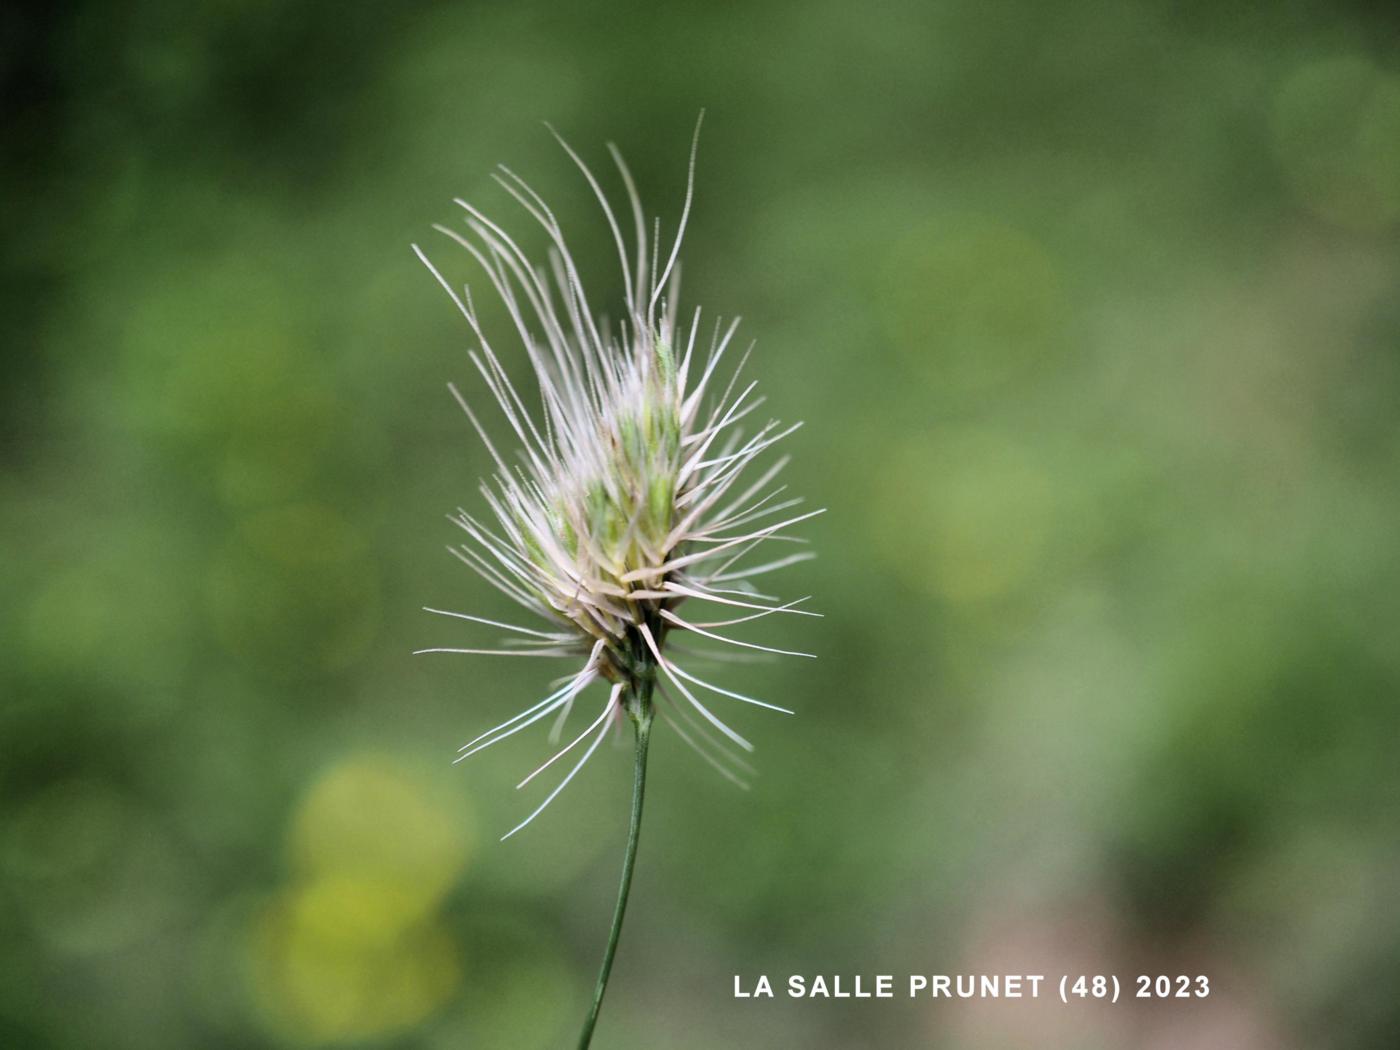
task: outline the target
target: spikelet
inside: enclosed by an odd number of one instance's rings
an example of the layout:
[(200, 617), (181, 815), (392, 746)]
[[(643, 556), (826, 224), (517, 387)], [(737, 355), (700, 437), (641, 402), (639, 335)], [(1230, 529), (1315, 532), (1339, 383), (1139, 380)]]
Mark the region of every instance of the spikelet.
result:
[(465, 229), (434, 227), (471, 255), (503, 304), (537, 381), (539, 409), (533, 411), (509, 377), (481, 324), (469, 288), (455, 289), (415, 244), (414, 251), (453, 299), (479, 345), (470, 353), (520, 450), (511, 462), (503, 457), (467, 400), (450, 388), (495, 462), (495, 476), (480, 489), (493, 521), (460, 511), (451, 518), (469, 539), (451, 552), (541, 622), (529, 628), (436, 608), (427, 611), (505, 630), (511, 636), (494, 648), (432, 648), (420, 652), (475, 653), (582, 660), (582, 666), (545, 699), (464, 745), (458, 761), (558, 713), (555, 738), (582, 690), (599, 679), (611, 686), (605, 705), (585, 731), (522, 781), (520, 786), (587, 741), (583, 755), (540, 807), (508, 836), (535, 818), (586, 763), (613, 722), (623, 716), (642, 681), (660, 688), (655, 710), (708, 762), (740, 786), (751, 768), (728, 744), (750, 751), (753, 747), (698, 699), (693, 688), (785, 713), (791, 711), (701, 680), (675, 662), (666, 642), (681, 631), (741, 649), (795, 655), (715, 631), (777, 614), (817, 615), (756, 591), (753, 580), (812, 557), (804, 551), (764, 560), (750, 557), (820, 510), (793, 514), (800, 503), (774, 482), (787, 459), (749, 470), (795, 428), (771, 420), (754, 428), (751, 421), (763, 400), (740, 377), (745, 359), (722, 381), (739, 322), (702, 327), (700, 310), (678, 322), (679, 255), (693, 196), (696, 146), (692, 143), (685, 201), (676, 235), (663, 265), (658, 253), (659, 227), (650, 238), (634, 182), (616, 147), (608, 146), (626, 192), (633, 229), (630, 247), (603, 189), (579, 156), (556, 136), (595, 194), (615, 243), (623, 275), (625, 319), (616, 332), (595, 316), (559, 224), (545, 202), (519, 177), (503, 166), (493, 177), (547, 233), (548, 267), (535, 266), (505, 229), (461, 199)]

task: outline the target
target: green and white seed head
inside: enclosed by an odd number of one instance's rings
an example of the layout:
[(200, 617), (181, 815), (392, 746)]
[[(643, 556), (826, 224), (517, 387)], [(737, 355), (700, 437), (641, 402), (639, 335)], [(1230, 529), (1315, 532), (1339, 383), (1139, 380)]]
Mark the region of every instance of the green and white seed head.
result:
[(521, 785), (592, 737), (583, 756), (523, 827), (559, 793), (623, 714), (623, 696), (644, 663), (658, 684), (657, 713), (722, 774), (740, 784), (752, 769), (732, 747), (753, 747), (700, 701), (692, 687), (773, 710), (787, 710), (701, 680), (676, 662), (668, 639), (681, 632), (718, 645), (772, 653), (785, 652), (714, 630), (782, 614), (815, 615), (758, 590), (754, 580), (812, 557), (803, 551), (768, 559), (753, 556), (820, 511), (794, 512), (800, 503), (774, 482), (787, 460), (766, 461), (773, 446), (797, 428), (752, 421), (763, 400), (740, 377), (744, 361), (729, 369), (738, 322), (707, 324), (697, 309), (681, 322), (678, 308), (679, 254), (693, 199), (694, 143), (682, 216), (665, 260), (660, 258), (659, 221), (651, 237), (631, 175), (615, 147), (608, 147), (626, 193), (632, 233), (629, 239), (600, 184), (578, 155), (560, 139), (600, 204), (622, 266), (625, 320), (614, 330), (593, 313), (563, 231), (548, 206), (522, 179), (503, 166), (494, 178), (548, 236), (548, 263), (537, 266), (500, 224), (462, 200), (462, 227), (434, 227), (471, 255), (507, 311), (511, 340), (528, 356), (538, 388), (538, 407), (531, 407), (509, 377), (473, 303), (471, 289), (451, 284), (415, 244), (414, 251), (456, 303), (475, 339), (470, 355), (500, 411), (517, 452), (507, 460), (458, 388), (450, 387), (495, 463), (495, 474), (480, 487), (491, 521), (460, 510), (451, 518), (468, 539), (450, 552), (539, 620), (538, 626), (519, 626), (435, 608), (428, 611), (506, 630), (510, 636), (493, 648), (435, 647), (421, 652), (487, 653), (583, 661), (546, 699), (462, 747), (461, 759), (557, 713), (556, 738), (578, 697), (595, 680), (611, 684), (604, 708), (579, 737), (534, 772)]

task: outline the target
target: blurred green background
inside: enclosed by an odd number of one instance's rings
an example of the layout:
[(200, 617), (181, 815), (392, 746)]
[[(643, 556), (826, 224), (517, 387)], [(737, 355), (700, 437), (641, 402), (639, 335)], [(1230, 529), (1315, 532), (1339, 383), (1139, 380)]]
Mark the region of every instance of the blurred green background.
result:
[[(595, 301), (621, 302), (613, 250), (585, 185), (539, 124), (550, 119), (600, 171), (615, 139), (668, 227), (678, 216), (691, 125), (708, 107), (685, 270), (686, 302), (744, 318), (773, 413), (809, 424), (791, 440), (793, 487), (831, 512), (807, 528), (821, 560), (789, 572), (785, 594), (813, 593), (826, 616), (754, 632), (822, 658), (731, 669), (727, 683), (800, 710), (796, 718), (722, 708), (759, 746), (759, 783), (744, 796), (659, 731), (633, 905), (597, 1043), (602, 1047), (1392, 1048), (1400, 1044), (1400, 563), (1400, 57), (1395, 9), (1379, 4), (924, 3), (375, 5), (141, 2), (8, 10), (2, 18), (5, 378), (0, 387), (0, 634), (0, 1046), (7, 1048), (544, 1047), (572, 1046), (605, 935), (625, 829), (631, 754), (609, 748), (525, 835), (495, 842), (539, 798), (510, 788), (547, 746), (529, 733), (456, 767), (456, 746), (540, 696), (549, 672), (491, 659), (409, 657), (416, 646), (472, 643), (421, 605), (500, 614), (503, 602), (443, 550), (489, 461), (444, 386), (484, 396), (462, 320), (407, 247), (420, 240), (454, 279), (472, 276), (465, 256), (430, 230), (461, 194), (528, 231), (489, 173), (504, 161), (541, 189), (578, 245)], [(1098, 1005), (735, 1001), (732, 975), (816, 973), (1207, 973), (1209, 1001)]]

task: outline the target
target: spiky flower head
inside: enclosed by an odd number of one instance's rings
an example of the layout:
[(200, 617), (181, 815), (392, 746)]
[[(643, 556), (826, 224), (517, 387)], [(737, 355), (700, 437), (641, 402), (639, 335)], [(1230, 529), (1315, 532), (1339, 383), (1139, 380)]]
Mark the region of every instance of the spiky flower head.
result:
[[(653, 683), (660, 689), (655, 709), (701, 756), (738, 783), (747, 764), (708, 728), (747, 751), (753, 746), (699, 701), (693, 687), (775, 710), (787, 710), (703, 681), (678, 664), (667, 648), (668, 635), (685, 631), (717, 643), (772, 653), (785, 652), (715, 631), (778, 613), (813, 615), (756, 590), (754, 579), (811, 557), (801, 552), (764, 560), (748, 556), (817, 511), (788, 515), (799, 503), (773, 483), (787, 460), (748, 470), (798, 425), (751, 424), (763, 400), (740, 377), (744, 360), (723, 379), (739, 322), (704, 324), (698, 308), (682, 324), (678, 309), (679, 255), (693, 196), (695, 143), (692, 147), (684, 208), (668, 254), (659, 258), (659, 220), (650, 238), (632, 176), (615, 147), (608, 146), (627, 195), (633, 229), (630, 245), (600, 183), (575, 152), (559, 139), (595, 194), (615, 243), (623, 276), (624, 319), (616, 329), (594, 313), (560, 225), (543, 199), (505, 166), (493, 177), (548, 235), (548, 266), (536, 266), (503, 227), (461, 199), (465, 228), (434, 227), (466, 250), (486, 274), (535, 373), (540, 408), (533, 411), (508, 375), (481, 322), (469, 288), (451, 285), (415, 244), (414, 250), (455, 302), (479, 344), (470, 354), (521, 450), (511, 461), (503, 456), (465, 397), (450, 388), (495, 461), (495, 476), (481, 487), (493, 524), (460, 510), (452, 518), (470, 541), (449, 550), (498, 589), (545, 623), (528, 628), (445, 610), (428, 610), (511, 631), (501, 648), (436, 648), (423, 651), (582, 659), (582, 665), (549, 697), (461, 748), (466, 757), (559, 711), (555, 737), (583, 688), (600, 679), (612, 684), (603, 710), (581, 735), (528, 777), (525, 782), (592, 736), (584, 755), (527, 824), (580, 769), (614, 721), (651, 702)], [(681, 606), (720, 610), (716, 619)]]

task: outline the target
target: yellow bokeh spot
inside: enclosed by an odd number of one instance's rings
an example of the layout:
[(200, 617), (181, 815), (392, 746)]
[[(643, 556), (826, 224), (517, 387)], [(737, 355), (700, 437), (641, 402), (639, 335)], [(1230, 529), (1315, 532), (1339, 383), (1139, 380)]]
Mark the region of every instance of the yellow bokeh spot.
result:
[(262, 913), (254, 928), (250, 946), (255, 992), (270, 1025), (295, 1040), (321, 1043), (370, 1038), (413, 1026), (446, 1001), (456, 986), (461, 972), (455, 945), (443, 929), (430, 922), (404, 922), (413, 910), (404, 893), (390, 885), (351, 878), (322, 879), (277, 898)]
[(463, 813), (436, 797), (433, 788), (384, 758), (365, 756), (349, 759), (331, 768), (313, 786), (297, 812), (291, 832), (290, 850), (297, 872), (305, 879), (352, 879), (381, 887), (421, 913), (435, 906), (456, 879), (464, 864), (469, 846)]
[(471, 846), (467, 815), (436, 793), (433, 785), (383, 756), (353, 756), (334, 765), (312, 785), (293, 818), (288, 841), (295, 882), (260, 911), (252, 925), (248, 947), (252, 987), (262, 1014), (276, 1031), (299, 1042), (325, 1043), (364, 1039), (410, 1028), (449, 1000), (462, 977), (455, 943), (441, 925), (437, 909), (464, 867)]

